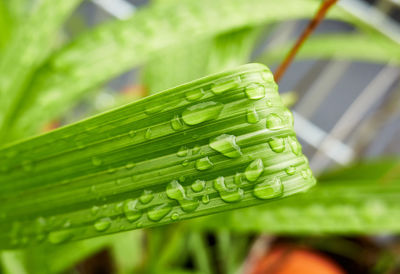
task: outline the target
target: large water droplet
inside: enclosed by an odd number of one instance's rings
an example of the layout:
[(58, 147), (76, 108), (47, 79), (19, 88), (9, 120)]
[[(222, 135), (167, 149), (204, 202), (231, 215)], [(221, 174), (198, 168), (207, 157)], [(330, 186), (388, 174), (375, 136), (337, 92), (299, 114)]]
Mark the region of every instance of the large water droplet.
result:
[(151, 201), (154, 197), (154, 195), (153, 195), (151, 190), (144, 190), (142, 194), (139, 199), (141, 203), (146, 204), (150, 202), (151, 202)]
[(283, 186), (279, 178), (278, 179), (277, 177), (272, 180), (267, 180), (261, 183), (256, 185), (254, 188), (254, 194), (257, 198), (262, 199), (268, 199), (280, 196), (283, 192)]
[(218, 192), (222, 200), (226, 202), (235, 202), (240, 201), (243, 197), (244, 193), (242, 189), (241, 189), (236, 186), (234, 188), (230, 189), (226, 186), (224, 177), (221, 176), (214, 180), (214, 187)]
[(288, 139), (289, 144), (291, 149), (294, 154), (298, 156), (299, 154), (300, 156), (301, 150), (301, 146), (295, 137), (291, 136), (289, 136)]
[(133, 222), (139, 219), (142, 215), (142, 214), (141, 210), (137, 209), (136, 206), (138, 202), (138, 201), (136, 198), (135, 200), (129, 199), (131, 200), (126, 200), (124, 203), (123, 210), (127, 220), (131, 222)]
[(192, 190), (195, 192), (200, 192), (204, 189), (205, 185), (205, 181), (201, 180), (196, 180), (191, 186)]
[(59, 231), (53, 231), (49, 233), (48, 237), (48, 241), (53, 244), (59, 244), (65, 242), (70, 239), (73, 235), (72, 235), (71, 231), (67, 230), (61, 230)]
[(100, 219), (95, 222), (94, 227), (97, 231), (101, 232), (107, 230), (111, 225), (111, 219), (107, 217), (105, 217)]
[(282, 138), (273, 138), (268, 141), (269, 145), (274, 152), (279, 153), (283, 152), (285, 149), (285, 140)]
[(257, 159), (250, 163), (249, 165), (246, 169), (245, 172), (245, 176), (247, 179), (248, 180), (252, 182), (256, 181), (260, 176), (262, 174), (264, 167), (263, 163), (261, 159)]
[(289, 166), (289, 167), (285, 169), (285, 172), (289, 175), (294, 175), (296, 171), (296, 168), (292, 166)]
[(189, 212), (195, 210), (198, 206), (198, 201), (187, 197), (185, 191), (183, 187), (178, 181), (174, 180), (168, 184), (166, 191), (167, 196), (171, 199), (177, 200), (184, 211)]
[(203, 97), (204, 96), (204, 92), (203, 89), (199, 88), (199, 89), (192, 90), (187, 92), (186, 93), (185, 95), (187, 100), (190, 101), (195, 101)]
[(202, 197), (202, 203), (207, 204), (208, 204), (210, 200), (209, 195), (205, 195), (203, 196)]
[(268, 115), (266, 119), (266, 125), (268, 129), (272, 130), (276, 130), (280, 129), (284, 127), (284, 124), (282, 120), (277, 114), (272, 113)]
[(219, 152), (225, 156), (231, 158), (237, 158), (241, 156), (242, 154), (240, 148), (236, 143), (236, 136), (232, 135), (223, 134), (211, 140), (209, 146), (213, 149)]
[(259, 116), (254, 106), (253, 107), (247, 110), (246, 118), (247, 118), (248, 123), (254, 124), (258, 122), (259, 122)]
[(100, 158), (96, 157), (92, 157), (92, 164), (95, 166), (100, 166), (102, 164), (102, 160)]
[(177, 115), (175, 115), (173, 119), (171, 121), (171, 128), (176, 131), (177, 131), (183, 128), (183, 124), (179, 116)]
[(217, 95), (222, 93), (230, 89), (237, 87), (240, 82), (240, 78), (238, 77), (236, 78), (224, 79), (217, 82), (212, 86), (211, 91), (215, 94)]
[(159, 221), (169, 213), (172, 209), (172, 208), (169, 204), (165, 203), (157, 206), (149, 210), (147, 214), (149, 219), (153, 221)]
[(203, 171), (209, 169), (213, 167), (213, 163), (211, 161), (208, 157), (204, 157), (199, 159), (198, 159), (195, 164), (196, 169), (200, 171)]
[(178, 157), (182, 157), (187, 156), (188, 152), (188, 150), (186, 146), (183, 146), (178, 150), (177, 155)]
[(265, 88), (263, 85), (254, 83), (246, 87), (245, 92), (248, 98), (252, 100), (257, 100), (261, 99), (265, 97)]
[(214, 102), (210, 101), (212, 102), (207, 102), (188, 107), (187, 109), (183, 111), (182, 116), (183, 121), (187, 124), (190, 125), (195, 125), (209, 120), (216, 119), (219, 115), (223, 108), (223, 104)]

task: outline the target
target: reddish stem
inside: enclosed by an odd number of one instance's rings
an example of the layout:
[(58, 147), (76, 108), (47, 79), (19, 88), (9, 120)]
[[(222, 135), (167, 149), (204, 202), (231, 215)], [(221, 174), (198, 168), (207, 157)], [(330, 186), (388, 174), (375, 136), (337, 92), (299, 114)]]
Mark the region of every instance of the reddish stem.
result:
[(281, 64), (277, 69), (274, 74), (275, 81), (278, 83), (293, 60), (298, 51), (304, 42), (316, 28), (318, 26), (325, 16), (330, 7), (334, 5), (338, 0), (326, 0), (320, 5), (319, 9), (312, 20), (308, 25), (296, 42), (284, 60)]

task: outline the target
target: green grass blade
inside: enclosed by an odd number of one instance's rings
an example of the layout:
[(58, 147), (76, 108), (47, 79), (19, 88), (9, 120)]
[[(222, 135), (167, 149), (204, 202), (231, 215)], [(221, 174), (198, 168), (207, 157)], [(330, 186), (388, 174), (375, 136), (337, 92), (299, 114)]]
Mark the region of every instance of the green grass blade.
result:
[(248, 209), (201, 218), (193, 221), (192, 225), (206, 229), (219, 229), (223, 227), (238, 231), (292, 234), (303, 234), (324, 233), (347, 234), (400, 233), (400, 202), (400, 174), (398, 161), (384, 161), (375, 163), (360, 164), (322, 177), (319, 181), (319, 185), (306, 193), (300, 194), (290, 198), (265, 205)]
[(25, 89), (28, 84), (31, 77), (35, 71), (42, 63), (49, 53), (54, 45), (55, 35), (66, 18), (81, 0), (60, 1), (58, 4), (51, 0), (41, 0), (29, 4), (33, 5), (31, 10), (22, 21), (18, 23), (0, 57), (0, 129), (7, 128), (11, 120), (15, 110), (24, 96)]
[(311, 187), (315, 182), (293, 130), (293, 118), (289, 110), (283, 106), (271, 73), (266, 67), (258, 64), (250, 64), (237, 69), (210, 76), (160, 93), (115, 110), (37, 137), (3, 147), (0, 151), (0, 200), (0, 248), (13, 248), (44, 241), (56, 243), (82, 239), (132, 229), (159, 225), (236, 208), (254, 205), (288, 196)]
[(99, 27), (95, 30), (86, 34), (62, 50), (48, 61), (48, 65), (38, 74), (30, 89), (30, 97), (26, 97), (23, 105), (19, 105), (19, 112), (14, 114), (17, 118), (12, 124), (12, 130), (3, 130), (3, 134), (8, 140), (31, 135), (46, 121), (62, 113), (93, 87), (98, 85), (148, 60), (154, 53), (169, 47), (204, 38), (211, 37), (240, 28), (274, 22), (278, 20), (301, 18), (311, 16), (320, 4), (316, 1), (304, 0), (281, 0), (279, 6), (273, 1), (247, 0), (219, 0), (189, 1), (183, 1), (157, 4), (138, 11), (130, 20), (113, 22)]

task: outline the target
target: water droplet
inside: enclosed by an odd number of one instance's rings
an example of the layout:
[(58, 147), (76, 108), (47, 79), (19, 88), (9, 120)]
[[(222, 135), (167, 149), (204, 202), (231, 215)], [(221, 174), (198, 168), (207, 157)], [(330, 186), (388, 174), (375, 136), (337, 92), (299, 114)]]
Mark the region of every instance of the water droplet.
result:
[(49, 233), (48, 237), (48, 241), (53, 244), (59, 244), (65, 242), (70, 239), (73, 235), (72, 235), (71, 231), (67, 230), (61, 230), (59, 231), (53, 231)]
[(116, 168), (115, 168), (110, 167), (110, 169), (109, 167), (107, 171), (110, 175), (111, 174), (116, 172)]
[(310, 169), (308, 168), (306, 169), (305, 169), (301, 171), (301, 175), (303, 178), (304, 179), (310, 178), (312, 177), (312, 173)]
[(151, 128), (148, 128), (145, 133), (145, 138), (147, 139), (151, 139), (152, 137), (152, 133)]
[(135, 137), (136, 135), (136, 131), (134, 130), (130, 130), (128, 134), (131, 138)]
[(294, 154), (298, 156), (299, 154), (300, 156), (301, 150), (301, 146), (295, 137), (291, 136), (289, 136), (288, 139), (289, 144), (291, 149)]
[(130, 162), (126, 164), (125, 167), (126, 169), (130, 169), (134, 167), (135, 167), (135, 163), (131, 162)]
[(179, 218), (179, 214), (175, 212), (175, 213), (172, 214), (171, 217), (172, 220), (178, 220)]
[(159, 103), (156, 104), (147, 106), (145, 109), (145, 113), (149, 115), (156, 113), (162, 110), (163, 108), (163, 104)]
[(246, 118), (247, 118), (248, 123), (254, 124), (258, 122), (259, 122), (259, 116), (254, 106), (253, 107), (247, 110)]
[(169, 204), (165, 203), (157, 206), (149, 210), (147, 214), (149, 219), (153, 221), (159, 221), (169, 213), (172, 209), (172, 208)]
[(213, 167), (213, 164), (208, 157), (205, 157), (198, 159), (195, 164), (196, 169), (200, 171), (203, 171), (209, 169)]
[(232, 135), (223, 134), (211, 140), (209, 146), (213, 149), (219, 152), (225, 156), (231, 158), (237, 158), (241, 156), (242, 154), (240, 150), (240, 148), (236, 143), (236, 136)]
[(214, 84), (211, 89), (212, 92), (217, 95), (222, 93), (226, 91), (234, 88), (237, 87), (240, 82), (240, 78), (236, 77), (238, 78), (234, 78), (224, 79), (219, 81)]
[(95, 222), (94, 227), (97, 231), (101, 232), (107, 230), (111, 225), (111, 219), (107, 217), (99, 219)]
[(192, 150), (192, 154), (194, 155), (199, 153), (201, 148), (199, 145), (195, 145)]
[(279, 178), (276, 177), (272, 180), (267, 180), (261, 183), (256, 185), (254, 188), (254, 194), (257, 198), (262, 199), (268, 199), (280, 196), (283, 192), (283, 186)]
[(188, 152), (188, 150), (186, 146), (183, 146), (178, 150), (177, 155), (179, 157), (183, 157), (187, 156)]
[(185, 182), (186, 178), (184, 176), (180, 176), (178, 179), (179, 182), (181, 183)]
[(261, 76), (264, 81), (269, 82), (274, 81), (274, 78), (271, 72), (267, 71), (263, 71), (262, 73), (261, 71)]
[(191, 186), (192, 190), (195, 192), (200, 192), (204, 189), (205, 185), (205, 181), (201, 180), (196, 180)]
[(188, 107), (187, 109), (183, 111), (182, 116), (183, 121), (187, 124), (190, 125), (194, 125), (210, 120), (216, 119), (219, 115), (222, 110), (223, 106), (221, 103), (218, 103), (210, 101), (212, 102), (207, 102)]
[(186, 92), (186, 94), (185, 95), (187, 100), (190, 101), (195, 101), (203, 97), (204, 95), (204, 90), (200, 88), (198, 89), (193, 90)]
[(289, 166), (289, 167), (285, 169), (285, 172), (289, 175), (294, 175), (296, 171), (296, 168), (292, 166)]
[(171, 128), (176, 131), (177, 131), (183, 128), (183, 124), (179, 116), (177, 115), (175, 115), (173, 119), (171, 121)]
[(91, 212), (93, 215), (97, 215), (99, 213), (100, 209), (98, 206), (94, 206), (91, 208)]
[(184, 211), (189, 212), (195, 210), (198, 206), (198, 201), (187, 197), (185, 191), (183, 187), (178, 181), (174, 180), (168, 184), (166, 191), (168, 198), (172, 199), (177, 200)]
[(210, 200), (209, 195), (205, 195), (203, 196), (202, 197), (202, 201), (204, 204), (208, 204)]
[(236, 186), (233, 187), (235, 188), (230, 189), (226, 186), (224, 177), (221, 176), (214, 180), (214, 188), (218, 191), (220, 196), (223, 201), (228, 202), (235, 202), (240, 201), (243, 197), (244, 193), (242, 189), (241, 189)]
[(123, 210), (127, 220), (131, 222), (133, 222), (137, 220), (142, 216), (142, 212), (136, 208), (138, 201), (136, 198), (135, 200), (129, 199), (131, 200), (126, 200), (124, 203)]
[(266, 125), (268, 129), (272, 130), (276, 130), (280, 129), (284, 127), (284, 124), (282, 120), (277, 114), (272, 113), (268, 115), (266, 119)]
[(294, 124), (294, 118), (292, 112), (288, 109), (287, 108), (284, 112), (284, 115), (287, 122), (287, 124), (291, 125), (293, 128)]
[(265, 88), (263, 85), (254, 83), (246, 87), (245, 92), (248, 98), (252, 100), (258, 100), (264, 98), (265, 94)]
[(274, 152), (279, 153), (283, 152), (285, 149), (285, 142), (283, 138), (273, 138), (268, 141), (269, 145)]
[(146, 204), (152, 201), (150, 200), (153, 200), (154, 196), (155, 195), (153, 195), (151, 190), (144, 190), (142, 194), (139, 199), (141, 203)]
[(236, 173), (234, 179), (234, 183), (239, 186), (243, 184), (243, 174), (241, 173)]
[(92, 157), (92, 164), (95, 166), (100, 166), (102, 164), (102, 160), (97, 157)]
[(249, 165), (246, 169), (245, 172), (245, 176), (247, 179), (248, 180), (252, 182), (256, 181), (260, 176), (262, 174), (264, 167), (263, 163), (261, 159), (257, 159), (250, 163)]
[(189, 162), (189, 160), (184, 160), (182, 163), (183, 168), (184, 167), (188, 166)]

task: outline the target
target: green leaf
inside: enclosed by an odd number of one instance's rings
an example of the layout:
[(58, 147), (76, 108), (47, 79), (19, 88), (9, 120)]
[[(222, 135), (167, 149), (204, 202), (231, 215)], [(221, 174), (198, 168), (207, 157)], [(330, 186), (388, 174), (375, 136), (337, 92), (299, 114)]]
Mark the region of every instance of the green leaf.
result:
[[(386, 63), (390, 61), (394, 64), (400, 64), (400, 56), (399, 45), (395, 43), (376, 35), (350, 34), (337, 34), (335, 35), (321, 35), (311, 38), (304, 44), (296, 55), (296, 60), (309, 59), (321, 59), (325, 58), (344, 59), (359, 61), (364, 61)], [(271, 49), (260, 58), (259, 61), (268, 64), (276, 63), (284, 58), (291, 46), (292, 45), (279, 45), (279, 47), (273, 48)]]
[(286, 199), (261, 206), (202, 218), (192, 221), (192, 225), (206, 229), (220, 229), (224, 227), (237, 231), (289, 234), (309, 234), (318, 233), (353, 234), (400, 233), (400, 225), (398, 221), (400, 217), (400, 182), (399, 161), (388, 160), (369, 163), (362, 163), (323, 176), (316, 187), (306, 193), (297, 195)]
[(26, 88), (34, 71), (40, 66), (49, 53), (53, 45), (54, 37), (60, 26), (73, 9), (81, 0), (76, 0), (62, 1), (56, 4), (51, 0), (43, 0), (32, 3), (32, 11), (18, 24), (0, 57), (0, 130), (8, 127), (20, 102), (24, 97), (25, 88)]
[[(290, 112), (283, 106), (271, 73), (266, 67), (258, 64), (251, 64), (236, 69), (207, 77), (160, 93), (123, 107), (37, 137), (3, 147), (0, 151), (0, 200), (0, 244), (1, 248), (12, 248), (42, 242), (59, 243), (144, 227), (154, 226), (231, 209), (259, 204), (305, 190), (312, 186), (315, 182), (293, 130), (293, 118)], [(199, 92), (201, 96), (187, 100), (187, 93)]]
[(103, 25), (81, 37), (53, 56), (35, 78), (23, 103), (12, 116), (16, 118), (8, 123), (12, 128), (2, 130), (3, 138), (11, 140), (32, 135), (46, 121), (62, 113), (92, 88), (148, 60), (154, 53), (169, 47), (208, 37), (213, 37), (219, 34), (246, 27), (269, 23), (279, 20), (301, 18), (310, 16), (317, 8), (319, 2), (308, 0), (281, 0), (279, 6), (273, 1), (247, 0), (211, 0), (197, 1), (185, 0), (178, 3), (172, 2), (156, 4), (135, 13), (131, 19), (124, 21), (118, 21)]

